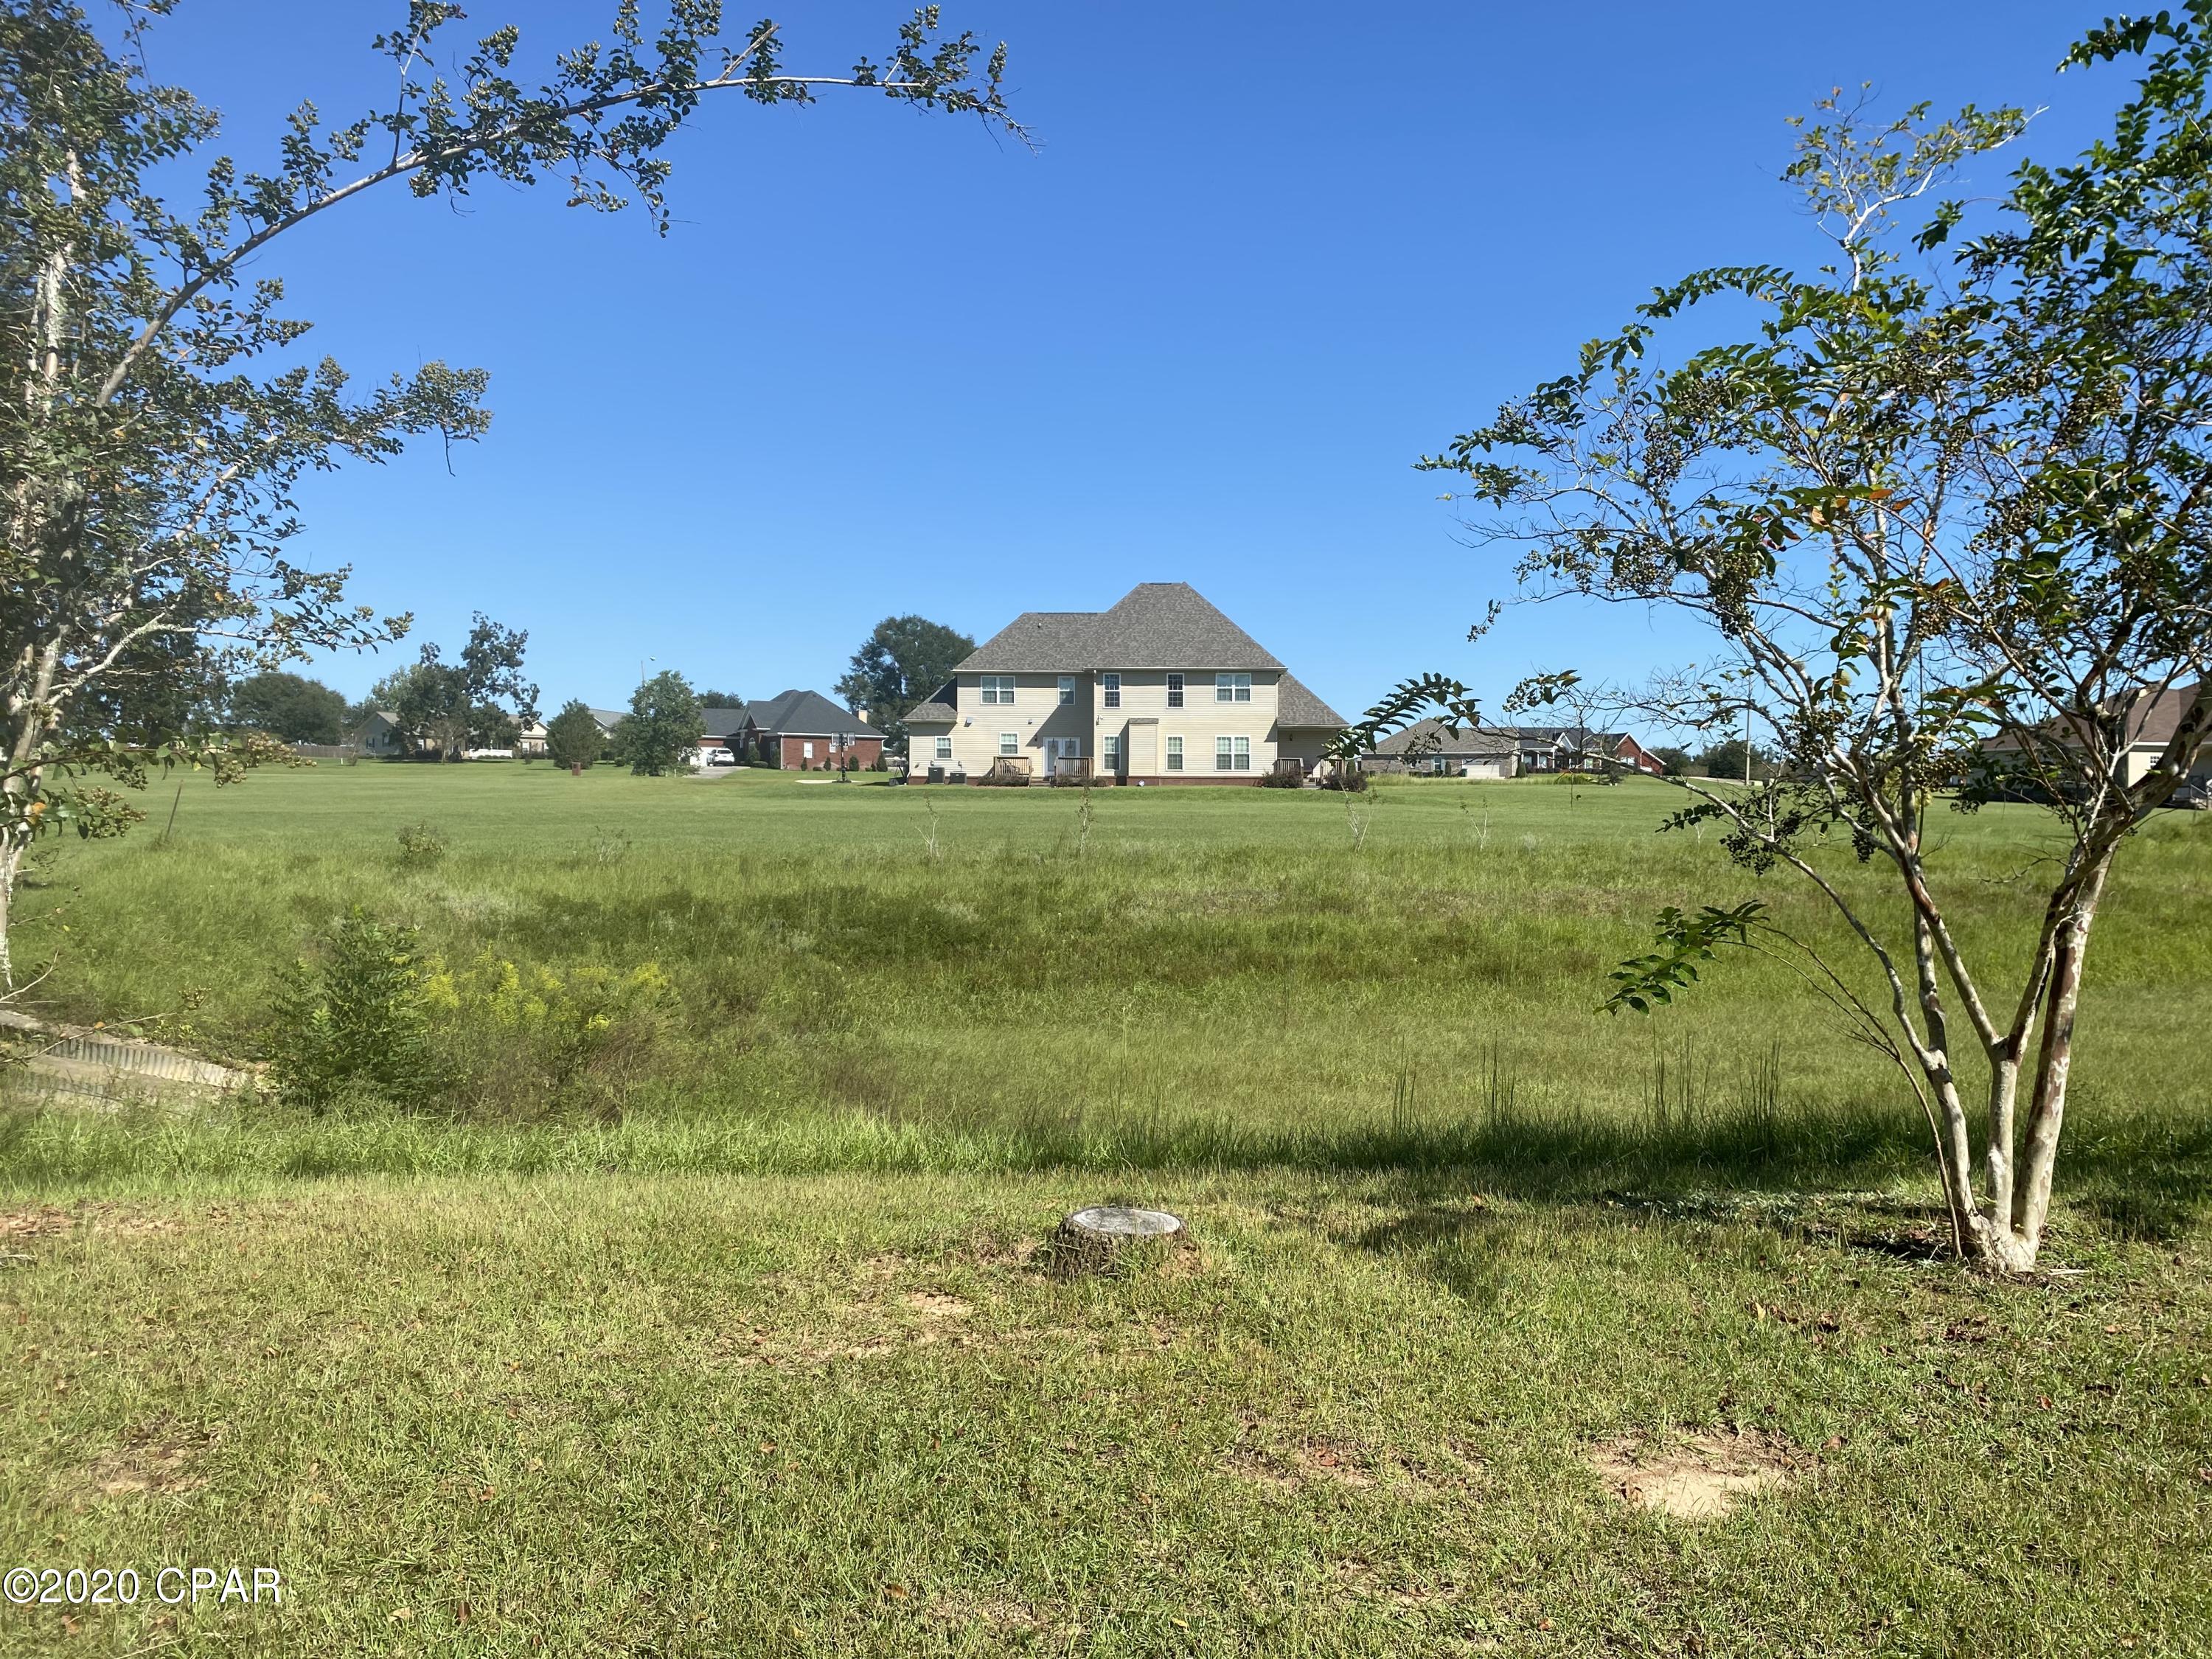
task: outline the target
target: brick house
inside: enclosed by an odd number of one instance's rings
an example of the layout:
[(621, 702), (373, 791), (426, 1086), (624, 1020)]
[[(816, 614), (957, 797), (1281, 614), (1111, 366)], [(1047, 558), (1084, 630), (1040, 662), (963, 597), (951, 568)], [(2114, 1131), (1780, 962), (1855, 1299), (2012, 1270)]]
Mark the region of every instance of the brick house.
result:
[(872, 769), (881, 760), (884, 736), (857, 714), (811, 690), (789, 690), (773, 698), (748, 702), (739, 717), (727, 734), (720, 734), (740, 763), (759, 763), (780, 769), (805, 770)]

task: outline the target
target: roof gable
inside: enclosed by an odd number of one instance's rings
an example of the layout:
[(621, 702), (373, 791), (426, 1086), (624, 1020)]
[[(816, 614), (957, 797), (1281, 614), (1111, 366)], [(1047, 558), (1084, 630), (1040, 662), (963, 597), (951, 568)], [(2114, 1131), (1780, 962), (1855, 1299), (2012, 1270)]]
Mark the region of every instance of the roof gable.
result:
[(1141, 583), (1096, 620), (1090, 641), (1092, 666), (1102, 668), (1186, 668), (1279, 671), (1284, 665), (1187, 583)]
[(819, 693), (794, 688), (769, 699), (750, 702), (743, 712), (744, 720), (764, 732), (811, 735), (848, 734), (860, 737), (881, 736), (875, 727)]
[(1189, 670), (1281, 670), (1284, 665), (1187, 583), (1141, 583), (1103, 612), (1035, 611), (1023, 613), (957, 665), (959, 672), (1062, 672), (1110, 669), (1176, 668)]

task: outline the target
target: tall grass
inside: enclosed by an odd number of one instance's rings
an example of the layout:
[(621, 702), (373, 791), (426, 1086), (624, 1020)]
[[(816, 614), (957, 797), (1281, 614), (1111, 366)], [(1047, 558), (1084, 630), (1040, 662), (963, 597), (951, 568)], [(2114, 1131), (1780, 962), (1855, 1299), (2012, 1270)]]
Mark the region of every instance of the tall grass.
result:
[[(674, 984), (680, 1014), (638, 1066), (619, 1123), (294, 1119), (266, 1107), (169, 1122), (21, 1112), (0, 1127), (0, 1173), (17, 1183), (194, 1175), (603, 1168), (749, 1170), (1194, 1167), (1485, 1168), (1526, 1182), (1887, 1183), (1920, 1179), (1926, 1133), (1899, 1079), (1842, 1036), (1789, 975), (1753, 957), (1722, 964), (1686, 1002), (1650, 1021), (1595, 1014), (1607, 967), (1642, 947), (1658, 907), (1758, 895), (1855, 975), (1851, 943), (1798, 884), (1745, 877), (1692, 837), (1655, 833), (1673, 795), (1656, 784), (1580, 793), (1520, 784), (1383, 787), (1355, 844), (1339, 799), (1281, 791), (929, 792), (750, 777), (714, 785), (523, 768), (361, 767), (187, 789), (174, 837), (68, 849), (42, 866), (29, 947), (57, 952), (52, 1011), (82, 1019), (175, 1006), (200, 992), (188, 1040), (228, 1059), (260, 1057), (283, 967), (354, 905), (420, 930), (424, 947), (459, 963), (483, 955), (550, 969), (659, 967)], [(2173, 815), (2130, 847), (2092, 957), (2073, 1121), (2078, 1173), (2139, 1159), (2197, 1160), (2212, 1111), (2212, 823)], [(1940, 860), (1969, 950), (2024, 943), (2033, 928), (2039, 821), (2027, 809), (1995, 809), (1950, 823)], [(447, 850), (429, 863), (402, 855), (396, 830), (433, 822)], [(1840, 883), (1878, 892), (1842, 848), (1820, 855)]]

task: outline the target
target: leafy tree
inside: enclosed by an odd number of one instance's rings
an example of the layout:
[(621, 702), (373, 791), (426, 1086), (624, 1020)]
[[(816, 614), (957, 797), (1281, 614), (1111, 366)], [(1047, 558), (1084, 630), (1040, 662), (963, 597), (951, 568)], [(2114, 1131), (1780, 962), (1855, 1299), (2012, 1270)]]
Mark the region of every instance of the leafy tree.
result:
[(586, 705), (577, 700), (569, 701), (547, 726), (546, 743), (549, 757), (560, 767), (574, 769), (589, 768), (599, 757), (605, 740), (596, 717)]
[(635, 775), (658, 776), (678, 769), (686, 752), (697, 748), (703, 734), (697, 699), (681, 675), (672, 671), (657, 674), (639, 685), (631, 700), (629, 714), (616, 730), (617, 752)]
[(714, 690), (702, 690), (695, 694), (701, 708), (743, 708), (745, 699), (739, 693)]
[[(2025, 118), (2008, 109), (1930, 123), (1921, 108), (1885, 125), (1832, 99), (1801, 135), (1788, 178), (1834, 241), (1833, 262), (1809, 275), (1767, 265), (1705, 270), (1658, 293), (1633, 323), (1425, 465), (1460, 471), (1489, 513), (1479, 531), (1521, 544), (1527, 591), (1674, 607), (1711, 626), (1714, 659), (1623, 697), (1663, 720), (1730, 731), (1747, 714), (1779, 751), (1781, 775), (1747, 791), (1679, 779), (1692, 801), (1676, 822), (1718, 821), (1728, 852), (1753, 869), (1793, 872), (1837, 910), (1860, 950), (1869, 995), (1826, 962), (1808, 974), (1859, 1034), (1893, 1059), (1928, 1111), (1959, 1248), (2000, 1270), (2032, 1269), (2042, 1241), (2068, 1098), (2084, 961), (2107, 880), (2133, 832), (2190, 771), (2212, 723), (2212, 0), (2166, 13), (2097, 27), (2070, 51), (2067, 68), (2146, 55), (2146, 70), (2106, 137), (2063, 168), (2024, 162), (1970, 240), (1953, 242), (1972, 209), (1942, 194), (1960, 166), (2014, 139)], [(1944, 788), (1964, 778), (1958, 808), (2027, 781), (2052, 821), (2054, 856), (2021, 873), (2040, 894), (2026, 944), (1954, 933), (1950, 881), (1930, 820)], [(1625, 965), (1613, 1006), (1646, 1007), (1716, 947), (1776, 943), (1761, 917), (1713, 909), (1662, 918), (1659, 952)], [(1714, 295), (1759, 315), (1757, 332), (1660, 367), (1645, 356), (1655, 332)], [(1894, 909), (1844, 888), (1814, 850), (1825, 836), (1883, 873)], [(2130, 738), (2154, 696), (2177, 714), (2170, 733), (2130, 761)], [(1970, 1106), (1961, 1050), (1976, 1053), (1987, 1093)], [(1948, 272), (1914, 269), (1953, 245)]]
[(976, 648), (971, 637), (915, 614), (884, 618), (852, 658), (848, 671), (835, 688), (850, 708), (866, 710), (870, 724), (890, 735), (902, 735), (902, 720), (907, 712), (952, 678), (953, 666)]
[(435, 642), (422, 646), (419, 662), (379, 682), (373, 695), (386, 698), (412, 753), (436, 753), (442, 760), (459, 761), (470, 748), (511, 746), (522, 724), (535, 720), (538, 687), (523, 678), (523, 658), (528, 634), (504, 628), (477, 612), (469, 641), (457, 662), (447, 662)]
[(1758, 781), (1771, 779), (1776, 771), (1772, 756), (1765, 750), (1739, 738), (1731, 738), (1707, 746), (1697, 757), (1697, 768), (1706, 776), (1717, 779)]
[(235, 726), (266, 732), (288, 743), (337, 744), (343, 736), (347, 709), (343, 696), (324, 684), (294, 673), (274, 671), (250, 677), (234, 689), (230, 700), (230, 719)]
[[(189, 638), (220, 651), (226, 675), (277, 668), (317, 647), (361, 647), (398, 638), (406, 623), (345, 601), (345, 570), (314, 571), (292, 558), (298, 480), (347, 458), (379, 463), (423, 433), (465, 442), (485, 430), (484, 374), (434, 362), (360, 393), (334, 362), (285, 361), (308, 326), (287, 314), (271, 258), (301, 225), (383, 185), (456, 202), (476, 185), (564, 179), (572, 204), (606, 211), (635, 202), (666, 233), (667, 142), (713, 94), (769, 106), (808, 104), (825, 88), (855, 88), (933, 111), (963, 113), (1019, 135), (1002, 98), (1003, 48), (986, 57), (972, 36), (940, 37), (933, 5), (903, 25), (886, 59), (826, 76), (787, 70), (779, 29), (765, 21), (724, 41), (711, 0), (670, 0), (663, 26), (650, 34), (635, 3), (618, 4), (609, 39), (526, 68), (513, 26), (449, 53), (445, 35), (463, 13), (443, 0), (413, 0), (403, 27), (374, 42), (391, 63), (389, 100), (336, 127), (301, 105), (265, 173), (214, 155), (197, 186), (184, 172), (217, 135), (218, 118), (185, 90), (151, 81), (141, 36), (173, 0), (120, 8), (121, 41), (112, 47), (70, 0), (0, 0), (0, 198), (9, 204), (0, 248), (0, 981), (13, 986), (5, 945), (16, 869), (33, 838), (65, 822), (84, 834), (118, 834), (142, 815), (98, 780), (143, 785), (148, 767), (210, 762), (223, 779), (276, 747), (264, 739), (216, 748), (180, 728), (151, 733), (74, 714), (144, 641)], [(184, 205), (173, 209), (161, 191), (172, 179), (185, 184)]]
[(1695, 763), (1687, 751), (1677, 746), (1664, 745), (1650, 750), (1651, 756), (1661, 763), (1663, 776), (1676, 777), (1686, 775)]

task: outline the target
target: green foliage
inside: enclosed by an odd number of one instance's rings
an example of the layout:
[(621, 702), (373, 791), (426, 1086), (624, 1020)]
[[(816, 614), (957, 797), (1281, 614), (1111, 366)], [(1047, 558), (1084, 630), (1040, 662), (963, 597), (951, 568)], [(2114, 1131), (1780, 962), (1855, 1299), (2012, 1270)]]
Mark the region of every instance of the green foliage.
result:
[(231, 721), (237, 726), (264, 732), (288, 743), (337, 744), (343, 738), (347, 709), (343, 695), (322, 683), (290, 672), (268, 672), (248, 678), (234, 689), (229, 701)]
[(418, 663), (381, 681), (376, 689), (398, 721), (412, 753), (459, 762), (469, 749), (511, 747), (522, 722), (535, 719), (538, 687), (522, 677), (527, 632), (503, 628), (480, 612), (475, 616), (469, 640), (457, 661), (448, 662), (435, 642), (423, 645)]
[(375, 1102), (410, 1109), (431, 1104), (445, 1082), (431, 1046), (429, 1017), (417, 936), (414, 929), (382, 922), (356, 906), (325, 943), (318, 958), (300, 960), (279, 996), (269, 1036), (270, 1075), (285, 1101), (320, 1112), (344, 1101)]
[(659, 776), (679, 769), (687, 752), (698, 747), (704, 732), (697, 700), (681, 675), (670, 670), (655, 675), (641, 684), (631, 698), (629, 714), (615, 731), (616, 752), (635, 775)]
[(1687, 751), (1677, 746), (1667, 745), (1656, 748), (1649, 751), (1662, 763), (1666, 777), (1678, 777), (1687, 775), (1695, 763)]
[(668, 975), (655, 963), (621, 971), (593, 962), (563, 970), (544, 965), (526, 966), (485, 951), (456, 969), (434, 964), (425, 982), (425, 997), (447, 1066), (449, 1091), (457, 1109), (480, 1119), (513, 1122), (577, 1113), (610, 1120), (617, 1115), (633, 1085), (652, 1075), (675, 1019), (676, 993)]
[[(1706, 776), (1741, 781), (1747, 777), (1746, 762), (1748, 756), (1750, 780), (1761, 782), (1776, 776), (1775, 757), (1766, 750), (1736, 737), (1707, 747), (1696, 758), (1696, 768)], [(1686, 775), (1670, 772), (1670, 775)]]
[[(376, 465), (424, 434), (465, 444), (486, 432), (485, 374), (434, 362), (361, 392), (331, 359), (288, 363), (309, 325), (288, 314), (272, 259), (295, 229), (359, 195), (398, 183), (419, 198), (458, 201), (476, 186), (564, 179), (570, 204), (609, 212), (635, 201), (666, 232), (667, 142), (715, 92), (763, 105), (804, 105), (833, 85), (1020, 133), (1003, 96), (1006, 51), (940, 33), (934, 5), (914, 13), (884, 58), (832, 75), (793, 73), (771, 21), (724, 39), (719, 4), (675, 0), (650, 36), (634, 3), (617, 5), (611, 37), (524, 65), (518, 28), (495, 26), (470, 48), (447, 50), (460, 6), (422, 0), (374, 49), (390, 60), (377, 105), (334, 126), (302, 102), (278, 136), (264, 172), (204, 151), (221, 122), (185, 89), (150, 80), (146, 34), (174, 9), (170, 0), (118, 7), (106, 28), (61, 0), (0, 3), (0, 193), (9, 209), (0, 245), (0, 466), (9, 514), (0, 577), (0, 988), (15, 871), (29, 843), (66, 814), (120, 828), (106, 786), (182, 760), (237, 770), (264, 751), (221, 746), (187, 723), (192, 700), (157, 694), (147, 665), (165, 655), (225, 679), (336, 650), (396, 641), (410, 623), (347, 600), (347, 572), (299, 563), (300, 481), (349, 460)], [(473, 639), (458, 668), (420, 678), (419, 726), (448, 754), (527, 714), (526, 702), (484, 693)]]
[(902, 735), (904, 714), (951, 679), (956, 665), (976, 648), (972, 637), (913, 613), (884, 618), (853, 656), (847, 673), (835, 689), (849, 708), (866, 710), (870, 726), (888, 734)]
[(1692, 916), (1671, 905), (1661, 912), (1657, 926), (1658, 951), (1624, 961), (1609, 976), (1616, 987), (1602, 1006), (1602, 1011), (1618, 1013), (1624, 1008), (1649, 1014), (1654, 1004), (1671, 1003), (1674, 993), (1699, 980), (1698, 964), (1716, 959), (1719, 948), (1728, 945), (1749, 946), (1766, 906), (1753, 899), (1729, 908), (1704, 907)]
[(444, 836), (435, 826), (423, 820), (404, 824), (397, 832), (402, 863), (416, 866), (434, 866), (445, 856), (447, 848)]
[(562, 768), (588, 768), (599, 758), (606, 741), (597, 719), (584, 702), (571, 699), (548, 725), (546, 739), (549, 758)]

